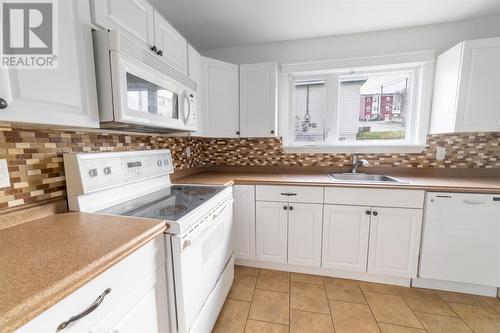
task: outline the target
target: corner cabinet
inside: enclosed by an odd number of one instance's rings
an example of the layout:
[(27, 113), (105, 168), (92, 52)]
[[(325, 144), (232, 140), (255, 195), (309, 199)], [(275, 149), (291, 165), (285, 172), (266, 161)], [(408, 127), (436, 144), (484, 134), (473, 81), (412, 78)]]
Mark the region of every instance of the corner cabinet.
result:
[(278, 87), (277, 83), (278, 79), (278, 67), (277, 63), (259, 63), (255, 64), (250, 64), (240, 65), (240, 86), (240, 135), (243, 137), (273, 137), (277, 136), (277, 107)]
[[(56, 332), (60, 324), (79, 314), (88, 312), (79, 319), (73, 321), (61, 332), (136, 332), (140, 331), (149, 332), (169, 332), (169, 328), (164, 240), (163, 235), (159, 235), (155, 238), (90, 281), (18, 329), (14, 333), (35, 332)], [(98, 298), (102, 301), (89, 312), (90, 307)]]
[(187, 40), (179, 33), (155, 10), (154, 12), (155, 46), (158, 50), (159, 55), (169, 64), (183, 74), (187, 74), (188, 61), (187, 54)]
[(238, 66), (236, 65), (205, 57), (201, 57), (202, 67), (202, 112), (201, 116), (202, 120), (202, 130), (203, 136), (210, 137), (220, 137), (224, 138), (239, 137), (239, 105), (238, 82)]
[(484, 39), (465, 41), (455, 46), (438, 56), (434, 86), (430, 132), (435, 133), (490, 131), (500, 131), (500, 37)]
[(69, 0), (58, 2), (57, 20), (59, 33), (58, 52), (58, 67), (54, 69), (0, 69), (0, 97), (6, 101), (6, 107), (0, 110), (0, 121), (18, 122), (77, 127), (99, 127), (99, 118), (97, 106), (96, 86), (90, 23), (90, 10), (88, 1), (82, 0)]
[(255, 203), (255, 185), (236, 185), (233, 187), (234, 205), (234, 243), (235, 257), (238, 259), (244, 259), (255, 260), (256, 256), (255, 239), (256, 234)]

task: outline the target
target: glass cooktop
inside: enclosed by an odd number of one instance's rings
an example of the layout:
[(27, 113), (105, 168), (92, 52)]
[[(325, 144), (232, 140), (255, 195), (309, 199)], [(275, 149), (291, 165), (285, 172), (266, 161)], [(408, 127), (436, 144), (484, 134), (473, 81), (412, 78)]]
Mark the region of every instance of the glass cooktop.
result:
[(131, 216), (149, 218), (173, 221), (178, 220), (223, 190), (225, 186), (178, 185), (172, 186), (123, 203), (111, 207), (97, 212), (114, 215)]

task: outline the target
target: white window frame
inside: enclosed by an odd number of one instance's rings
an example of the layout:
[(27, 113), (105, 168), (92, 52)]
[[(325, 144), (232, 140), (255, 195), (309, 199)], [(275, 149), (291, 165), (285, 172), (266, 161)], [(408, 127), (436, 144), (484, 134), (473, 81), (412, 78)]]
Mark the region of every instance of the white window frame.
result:
[[(286, 153), (328, 153), (340, 152), (347, 153), (358, 152), (381, 153), (404, 153), (421, 152), (425, 148), (426, 138), (428, 132), (435, 60), (435, 51), (430, 51), (380, 57), (344, 59), (319, 62), (281, 65), (280, 80), (280, 134), (283, 138), (283, 147)], [(378, 72), (413, 73), (413, 77), (410, 89), (412, 91), (409, 102), (411, 109), (408, 115), (405, 140), (384, 140), (338, 141), (338, 113), (339, 78), (343, 75), (359, 74), (360, 76)], [(330, 131), (327, 135), (327, 141), (323, 143), (314, 143), (294, 142), (295, 136), (294, 86), (296, 81), (308, 80), (326, 80), (327, 91), (326, 95), (327, 101), (327, 127)], [(329, 83), (335, 85), (336, 89), (328, 89)]]

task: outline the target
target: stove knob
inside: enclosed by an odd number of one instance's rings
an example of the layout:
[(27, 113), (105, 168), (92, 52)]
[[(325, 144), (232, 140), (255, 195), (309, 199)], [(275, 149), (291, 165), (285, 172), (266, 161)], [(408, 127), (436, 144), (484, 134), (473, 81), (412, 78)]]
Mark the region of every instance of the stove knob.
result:
[(159, 160), (158, 159), (157, 164), (160, 168), (162, 164), (162, 162), (163, 161)]
[(111, 168), (112, 167), (105, 167), (104, 170), (103, 169), (105, 175), (110, 175), (112, 171)]
[(169, 161), (166, 159), (165, 158), (164, 163), (165, 165), (169, 165)]
[(98, 169), (93, 168), (95, 169), (90, 169), (89, 171), (89, 175), (92, 177), (96, 177), (98, 173), (97, 170)]

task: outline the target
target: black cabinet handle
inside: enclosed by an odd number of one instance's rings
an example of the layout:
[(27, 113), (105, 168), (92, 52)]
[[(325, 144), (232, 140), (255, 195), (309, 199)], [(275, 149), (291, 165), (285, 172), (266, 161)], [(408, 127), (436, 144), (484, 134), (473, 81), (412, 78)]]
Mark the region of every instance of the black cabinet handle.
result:
[(270, 131), (272, 135), (273, 134), (276, 132), (273, 130)]
[(8, 104), (6, 100), (2, 98), (0, 98), (0, 109), (4, 109), (7, 108)]
[(292, 205), (291, 207), (290, 205), (289, 210), (292, 211), (293, 209)]
[(236, 135), (240, 135), (240, 131), (236, 131)]
[(367, 210), (365, 211), (366, 215), (370, 215), (371, 213), (371, 211), (369, 210)]
[(287, 206), (283, 206), (283, 209), (286, 210), (289, 208)]
[(163, 54), (162, 50), (158, 50), (157, 53), (159, 56), (163, 56)]
[(282, 192), (281, 195), (286, 196), (295, 196), (298, 194), (296, 193), (286, 192)]
[(379, 215), (378, 214), (378, 212), (374, 211), (373, 214), (375, 216)]
[(58, 332), (62, 330), (68, 326), (70, 324), (90, 314), (91, 313), (100, 306), (104, 299), (106, 295), (110, 293), (112, 289), (108, 288), (101, 294), (101, 295), (97, 297), (95, 301), (86, 309), (80, 313), (76, 315), (71, 317), (66, 321), (63, 322), (57, 327), (56, 332)]
[(158, 50), (156, 46), (154, 44), (151, 48), (151, 49), (153, 52), (157, 52)]

